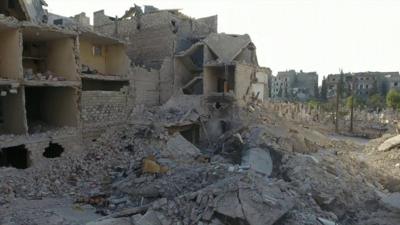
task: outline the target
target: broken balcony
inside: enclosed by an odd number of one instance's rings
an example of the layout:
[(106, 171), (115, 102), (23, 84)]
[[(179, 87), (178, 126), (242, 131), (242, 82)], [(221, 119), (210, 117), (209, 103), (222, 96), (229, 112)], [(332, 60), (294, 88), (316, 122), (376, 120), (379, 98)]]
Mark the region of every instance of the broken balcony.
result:
[(30, 134), (47, 132), (48, 131), (55, 130), (64, 127), (77, 127), (79, 115), (78, 106), (78, 94), (76, 89), (71, 87), (26, 87), (25, 91), (26, 113), (28, 125), (28, 130)]
[(184, 94), (189, 95), (199, 95), (203, 94), (203, 75), (204, 53), (204, 48), (202, 44), (199, 43), (194, 45), (183, 53), (176, 55), (175, 60), (175, 82), (176, 88), (181, 88)]
[(21, 48), (21, 34), (17, 28), (11, 28), (4, 24), (0, 24), (0, 82), (7, 80), (18, 80), (22, 77), (21, 56), (22, 49)]
[(129, 59), (125, 53), (124, 45), (116, 40), (109, 38), (104, 37), (91, 33), (84, 33), (80, 38), (80, 48), (81, 70), (81, 78), (90, 78), (107, 80), (114, 79), (118, 79), (122, 76), (126, 76), (128, 72), (129, 64)]
[(0, 85), (0, 135), (16, 134), (15, 135), (25, 134), (27, 130), (26, 125), (25, 114), (23, 100), (23, 88), (11, 88), (10, 86), (6, 86)]
[(77, 72), (78, 68), (75, 52), (75, 34), (63, 31), (53, 30), (50, 28), (41, 29), (28, 27), (23, 29), (23, 65), (25, 85), (32, 86), (40, 86), (44, 85), (55, 86), (79, 86), (79, 77)]
[(235, 65), (225, 65), (223, 66), (217, 65), (213, 66), (206, 66), (204, 70), (204, 82), (203, 80), (204, 94), (207, 96), (233, 96), (235, 87)]

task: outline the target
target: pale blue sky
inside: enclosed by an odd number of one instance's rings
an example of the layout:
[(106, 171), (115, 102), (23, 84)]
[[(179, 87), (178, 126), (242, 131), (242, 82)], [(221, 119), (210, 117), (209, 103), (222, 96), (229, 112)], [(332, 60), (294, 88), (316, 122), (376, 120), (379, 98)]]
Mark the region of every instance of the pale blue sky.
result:
[(400, 1), (396, 0), (136, 0), (46, 0), (49, 5), (49, 11), (63, 15), (70, 16), (85, 11), (91, 18), (94, 11), (105, 9), (106, 14), (112, 16), (120, 16), (134, 3), (141, 5), (153, 5), (159, 8), (181, 8), (183, 13), (196, 18), (219, 14), (219, 31), (228, 33), (241, 34), (248, 33), (256, 45), (260, 64), (271, 68), (274, 74), (278, 71), (290, 69), (309, 71), (317, 71), (321, 76), (331, 73), (337, 73), (341, 67), (345, 72), (370, 71), (400, 71)]

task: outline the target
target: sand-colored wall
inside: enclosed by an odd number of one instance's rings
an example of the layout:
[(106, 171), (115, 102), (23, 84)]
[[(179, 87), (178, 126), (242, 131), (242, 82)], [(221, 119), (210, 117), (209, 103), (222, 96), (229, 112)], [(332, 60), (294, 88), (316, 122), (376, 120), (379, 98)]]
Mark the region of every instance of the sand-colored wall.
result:
[(66, 80), (70, 80), (74, 81), (79, 79), (78, 76), (78, 68), (74, 51), (75, 43), (74, 39), (70, 38), (66, 38), (57, 40), (48, 42), (48, 46), (47, 63), (48, 70), (52, 72), (57, 76), (65, 78)]
[(128, 72), (130, 64), (130, 60), (126, 54), (125, 51), (125, 47), (122, 45), (110, 45), (106, 47), (105, 58), (106, 56), (106, 71), (108, 75), (126, 75)]
[(22, 58), (22, 43), (21, 38), (22, 40), (21, 34), (19, 30), (15, 29), (16, 30), (12, 30), (2, 31), (0, 37), (0, 78), (21, 79), (23, 75), (21, 62)]
[(107, 73), (106, 68), (106, 51), (105, 47), (103, 47), (101, 56), (94, 56), (93, 53), (93, 45), (90, 41), (80, 39), (80, 56), (81, 64), (87, 65), (88, 66), (93, 70), (95, 69), (101, 73), (105, 74)]
[(255, 70), (252, 66), (248, 65), (240, 64), (236, 64), (235, 77), (235, 94), (238, 99), (243, 99), (248, 95), (249, 95), (251, 90), (248, 89), (251, 87), (252, 80), (252, 76), (255, 72)]

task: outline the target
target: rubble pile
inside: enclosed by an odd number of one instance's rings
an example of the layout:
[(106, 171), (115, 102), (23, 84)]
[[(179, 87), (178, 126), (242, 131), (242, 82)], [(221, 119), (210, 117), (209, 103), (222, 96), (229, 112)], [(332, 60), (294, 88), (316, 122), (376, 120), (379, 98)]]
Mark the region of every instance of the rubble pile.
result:
[(56, 75), (50, 71), (47, 71), (43, 73), (35, 73), (34, 74), (33, 69), (25, 69), (24, 72), (24, 78), (27, 80), (31, 80), (48, 81), (65, 81), (66, 79), (62, 77), (60, 77)]
[(383, 137), (372, 141), (367, 145), (364, 151), (365, 156), (364, 159), (366, 165), (376, 172), (376, 176), (379, 177), (380, 182), (384, 185), (386, 189), (390, 190), (392, 192), (400, 192), (399, 176), (400, 172), (400, 150), (399, 152), (400, 145), (399, 141), (399, 136), (388, 135), (384, 135)]
[[(211, 225), (246, 224), (250, 225), (267, 224), (275, 225), (292, 224), (377, 224), (395, 224), (399, 221), (396, 215), (396, 208), (384, 201), (386, 190), (362, 163), (357, 163), (360, 146), (344, 142), (331, 141), (322, 134), (303, 126), (299, 126), (284, 122), (277, 124), (270, 123), (276, 115), (266, 113), (266, 109), (261, 105), (255, 104), (242, 109), (236, 113), (241, 117), (241, 126), (228, 132), (210, 147), (217, 148), (211, 151), (191, 143), (178, 133), (172, 134), (160, 124), (167, 124), (172, 121), (184, 123), (199, 118), (193, 109), (177, 108), (169, 114), (165, 112), (172, 109), (162, 108), (135, 109), (132, 115), (144, 115), (147, 119), (140, 124), (132, 125), (128, 124), (116, 130), (112, 129), (87, 145), (86, 151), (59, 158), (46, 165), (22, 171), (7, 169), (1, 170), (2, 192), (0, 203), (3, 207), (18, 198), (35, 199), (68, 197), (73, 199), (77, 205), (95, 207), (98, 214), (104, 216), (89, 223), (90, 225), (129, 224), (141, 225), (154, 224), (196, 224)], [(64, 220), (58, 224), (75, 224)]]

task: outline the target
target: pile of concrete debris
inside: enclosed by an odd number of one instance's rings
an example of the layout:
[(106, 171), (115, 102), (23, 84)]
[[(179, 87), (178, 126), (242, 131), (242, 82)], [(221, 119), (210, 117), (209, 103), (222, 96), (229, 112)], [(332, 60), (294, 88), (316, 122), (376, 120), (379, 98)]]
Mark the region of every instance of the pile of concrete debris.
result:
[[(86, 150), (67, 157), (58, 158), (48, 164), (22, 171), (10, 169), (0, 171), (2, 183), (0, 205), (1, 224), (40, 224), (44, 222), (54, 224), (123, 225), (127, 224), (144, 225), (190, 224), (235, 225), (239, 224), (254, 225), (313, 224), (325, 225), (344, 224), (399, 224), (398, 208), (382, 195), (386, 190), (358, 158), (361, 146), (349, 143), (333, 141), (322, 134), (303, 126), (296, 126), (287, 122), (274, 123), (278, 118), (261, 105), (253, 104), (237, 109), (235, 113), (240, 120), (236, 121), (237, 126), (216, 139), (202, 144), (193, 144), (179, 132), (172, 132), (167, 124), (186, 124), (204, 116), (200, 110), (182, 105), (178, 107), (171, 103), (159, 108), (136, 108), (131, 115), (138, 121), (117, 130), (110, 130), (88, 145)], [(90, 208), (102, 217), (89, 217), (78, 222), (63, 215), (51, 220), (38, 220), (43, 214), (31, 214), (12, 209), (13, 202), (19, 199), (45, 199), (50, 198), (72, 198), (79, 209)]]

